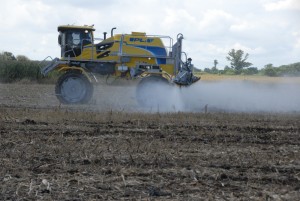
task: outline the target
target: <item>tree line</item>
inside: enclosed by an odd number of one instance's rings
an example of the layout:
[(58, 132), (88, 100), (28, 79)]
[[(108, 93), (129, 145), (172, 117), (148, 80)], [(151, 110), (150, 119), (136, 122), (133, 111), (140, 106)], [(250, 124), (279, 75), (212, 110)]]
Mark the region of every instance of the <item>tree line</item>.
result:
[[(211, 74), (238, 75), (257, 75), (274, 76), (272, 77), (281, 76), (300, 76), (300, 62), (292, 64), (276, 67), (271, 64), (267, 64), (260, 70), (256, 67), (252, 67), (252, 63), (248, 62), (249, 54), (247, 53), (245, 54), (243, 50), (237, 50), (233, 49), (228, 52), (226, 59), (230, 62), (230, 66), (225, 66), (225, 68), (221, 70), (217, 69), (218, 61), (215, 59), (213, 62), (213, 67), (209, 68), (205, 68), (204, 70), (194, 69), (198, 72), (203, 72)], [(45, 79), (43, 77), (40, 72), (40, 61), (32, 61), (27, 57), (23, 55), (14, 56), (14, 54), (10, 52), (2, 52), (0, 55), (0, 82), (12, 82), (21, 80), (26, 79), (31, 81), (44, 82), (54, 81), (57, 77), (58, 73), (54, 71)]]
[(45, 79), (43, 77), (40, 72), (40, 61), (34, 61), (23, 55), (14, 56), (13, 53), (9, 52), (3, 52), (1, 53), (0, 54), (0, 82), (2, 82), (6, 83), (18, 81), (26, 79), (26, 80), (38, 82), (48, 82), (52, 80), (55, 76), (55, 72), (53, 73)]
[[(273, 64), (266, 64), (263, 68), (259, 69), (256, 67), (251, 67), (252, 63), (248, 62), (249, 54), (247, 53), (245, 54), (243, 50), (238, 50), (232, 49), (232, 50), (228, 52), (228, 56), (226, 58), (230, 63), (230, 68), (229, 66), (225, 66), (224, 70), (219, 70), (217, 67), (218, 62), (215, 58), (214, 62), (214, 66), (210, 68), (204, 68), (203, 72), (211, 74), (215, 74), (236, 75), (261, 75), (274, 77), (287, 76), (300, 76), (300, 62), (295, 63), (287, 65), (283, 65), (278, 67), (273, 66)], [(198, 70), (198, 72), (202, 72), (202, 70)]]

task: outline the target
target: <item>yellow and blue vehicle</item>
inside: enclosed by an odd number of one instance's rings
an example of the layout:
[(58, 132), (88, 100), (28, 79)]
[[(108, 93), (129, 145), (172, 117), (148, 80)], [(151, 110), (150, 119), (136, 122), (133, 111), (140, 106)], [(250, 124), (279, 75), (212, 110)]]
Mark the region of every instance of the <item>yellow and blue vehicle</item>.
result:
[[(93, 95), (93, 83), (97, 82), (97, 75), (105, 75), (119, 77), (129, 79), (142, 79), (137, 86), (136, 94), (137, 100), (141, 105), (148, 106), (152, 103), (163, 100), (155, 100), (155, 91), (151, 87), (151, 83), (154, 84), (188, 86), (201, 79), (193, 75), (193, 66), (190, 58), (186, 59), (186, 55), (182, 50), (182, 45), (183, 35), (178, 33), (175, 45), (173, 39), (168, 36), (148, 35), (142, 32), (133, 32), (130, 34), (114, 34), (115, 27), (111, 31), (111, 36), (107, 38), (107, 33), (103, 32), (103, 37), (97, 44), (93, 34), (95, 30), (93, 26), (84, 26), (64, 25), (58, 27), (58, 42), (61, 48), (61, 58), (55, 58), (47, 65), (41, 69), (41, 73), (45, 76), (50, 72), (54, 70), (64, 72), (57, 82), (55, 89), (56, 95), (61, 103), (70, 104), (85, 103), (89, 102)], [(181, 61), (183, 56), (185, 56), (185, 61)], [(145, 88), (145, 86), (150, 84), (150, 87)]]

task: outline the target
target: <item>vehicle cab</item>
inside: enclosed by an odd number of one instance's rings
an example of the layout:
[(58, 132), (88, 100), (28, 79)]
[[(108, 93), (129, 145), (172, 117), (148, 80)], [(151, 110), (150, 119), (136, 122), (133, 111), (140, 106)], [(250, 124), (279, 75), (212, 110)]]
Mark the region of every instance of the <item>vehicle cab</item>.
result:
[(59, 26), (58, 29), (59, 34), (58, 38), (58, 42), (61, 48), (61, 56), (62, 58), (67, 57), (67, 58), (72, 57), (76, 57), (80, 56), (84, 49), (85, 48), (92, 44), (93, 44), (93, 31), (95, 31), (95, 29), (91, 26), (81, 26), (65, 25), (63, 26)]

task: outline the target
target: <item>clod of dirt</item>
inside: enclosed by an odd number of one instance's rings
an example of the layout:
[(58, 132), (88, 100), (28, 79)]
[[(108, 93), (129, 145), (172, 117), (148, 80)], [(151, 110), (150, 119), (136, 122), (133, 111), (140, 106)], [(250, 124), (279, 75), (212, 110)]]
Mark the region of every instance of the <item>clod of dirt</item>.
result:
[(44, 189), (40, 192), (43, 194), (44, 193), (50, 193), (50, 190), (46, 189)]
[(151, 187), (149, 190), (149, 196), (155, 196), (153, 197), (164, 196), (170, 196), (171, 194), (172, 193), (165, 192), (160, 189), (161, 188), (155, 187)]
[(91, 164), (91, 161), (87, 159), (84, 159), (82, 163), (84, 164), (82, 165), (87, 165)]
[(36, 125), (37, 124), (34, 120), (28, 119), (27, 119), (21, 123), (24, 125)]
[(76, 169), (72, 169), (67, 171), (68, 173), (73, 175), (74, 174), (80, 172)]

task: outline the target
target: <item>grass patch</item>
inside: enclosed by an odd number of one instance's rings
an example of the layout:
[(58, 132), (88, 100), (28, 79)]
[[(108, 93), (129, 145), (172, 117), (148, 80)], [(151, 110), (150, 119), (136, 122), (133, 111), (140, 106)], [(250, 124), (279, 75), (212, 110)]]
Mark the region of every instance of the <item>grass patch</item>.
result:
[(29, 82), (46, 83), (54, 83), (54, 82), (57, 78), (58, 74), (57, 72), (53, 72), (49, 74), (46, 79), (41, 75), (39, 61), (24, 61), (9, 60), (5, 61), (0, 61), (0, 82), (5, 83), (19, 82), (25, 79), (25, 83)]
[(295, 83), (300, 84), (300, 77), (270, 77), (258, 75), (224, 75), (212, 74), (200, 73), (196, 73), (196, 76), (200, 76), (202, 81), (217, 81), (232, 80), (236, 80), (241, 81), (239, 80), (251, 81), (269, 83)]

